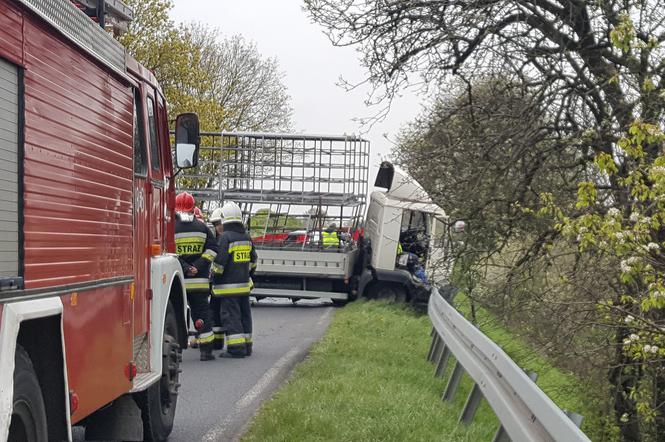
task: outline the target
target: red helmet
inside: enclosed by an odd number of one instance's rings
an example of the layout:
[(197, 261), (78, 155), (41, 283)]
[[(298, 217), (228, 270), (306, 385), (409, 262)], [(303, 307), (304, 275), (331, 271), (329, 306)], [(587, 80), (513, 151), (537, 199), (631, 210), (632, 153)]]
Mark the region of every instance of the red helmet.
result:
[(187, 192), (183, 192), (176, 196), (176, 204), (175, 208), (176, 212), (180, 212), (193, 213), (195, 206), (195, 200), (193, 196)]
[(202, 211), (198, 208), (200, 207), (194, 207), (194, 215), (197, 219), (202, 220), (203, 218)]

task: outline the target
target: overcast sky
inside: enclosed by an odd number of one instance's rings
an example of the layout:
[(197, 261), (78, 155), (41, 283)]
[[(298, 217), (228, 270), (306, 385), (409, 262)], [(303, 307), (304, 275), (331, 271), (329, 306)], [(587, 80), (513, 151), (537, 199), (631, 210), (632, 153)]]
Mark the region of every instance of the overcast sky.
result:
[[(320, 26), (312, 24), (302, 9), (302, 0), (175, 0), (175, 7), (171, 17), (177, 22), (201, 22), (219, 29), (224, 36), (239, 34), (256, 43), (258, 49), (265, 57), (276, 57), (285, 76), (284, 81), (292, 98), (294, 128), (299, 132), (321, 134), (360, 133), (360, 125), (352, 119), (374, 114), (378, 109), (368, 109), (363, 102), (368, 89), (347, 92), (336, 84), (341, 76), (350, 81), (358, 81), (364, 79), (364, 69), (360, 66), (358, 53), (352, 48), (334, 48), (324, 34)], [(376, 124), (364, 135), (371, 143), (373, 168), (390, 153), (391, 145), (382, 135), (387, 134), (392, 141), (402, 125), (412, 120), (420, 111), (421, 98), (406, 92), (393, 106), (387, 120)], [(375, 177), (373, 170), (369, 177)]]

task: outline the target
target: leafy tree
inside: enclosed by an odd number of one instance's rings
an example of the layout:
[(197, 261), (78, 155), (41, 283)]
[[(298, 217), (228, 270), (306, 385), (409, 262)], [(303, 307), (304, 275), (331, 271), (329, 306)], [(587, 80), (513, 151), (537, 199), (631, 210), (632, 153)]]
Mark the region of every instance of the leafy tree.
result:
[(451, 219), (465, 219), (473, 228), (473, 233), (466, 242), (479, 252), (498, 252), (512, 237), (525, 233), (544, 235), (533, 247), (542, 247), (546, 239), (556, 234), (553, 223), (534, 219), (526, 209), (536, 210), (540, 205), (540, 193), (558, 188), (557, 195), (571, 202), (576, 193), (575, 177), (585, 177), (585, 171), (575, 151), (551, 138), (543, 128), (547, 123), (548, 117), (538, 98), (529, 94), (524, 86), (496, 76), (488, 76), (473, 84), (459, 84), (452, 92), (438, 96), (431, 109), (402, 131), (392, 155), (410, 173), (447, 212)]
[(623, 266), (604, 275), (613, 290), (597, 297), (599, 307), (607, 312), (602, 325), (613, 329), (615, 350), (609, 375), (615, 410), (615, 419), (624, 440), (656, 439), (665, 432), (665, 382), (660, 341), (665, 325), (665, 312), (660, 302), (664, 237), (661, 203), (664, 194), (659, 179), (663, 147), (662, 129), (665, 99), (665, 65), (663, 53), (665, 11), (657, 0), (632, 1), (526, 0), (469, 0), (398, 1), (382, 0), (305, 0), (312, 18), (324, 26), (334, 45), (358, 45), (377, 99), (390, 99), (419, 74), (424, 84), (446, 84), (452, 76), (468, 83), (480, 77), (499, 73), (526, 87), (530, 96), (536, 97), (547, 115), (538, 129), (562, 149), (574, 149), (588, 176), (579, 183), (578, 204), (571, 206), (551, 192), (541, 192), (542, 209), (536, 215), (558, 220), (557, 228), (574, 242), (579, 252), (623, 259)]
[[(277, 60), (263, 57), (258, 51), (255, 45), (246, 41), (241, 37), (222, 38), (217, 31), (198, 24), (175, 25), (168, 15), (173, 6), (172, 0), (128, 0), (127, 4), (133, 8), (135, 19), (130, 25), (129, 31), (119, 39), (135, 58), (154, 73), (166, 97), (171, 116), (183, 112), (195, 112), (199, 115), (201, 131), (206, 132), (218, 132), (222, 130), (276, 131), (290, 129), (292, 112), (289, 98)], [(219, 164), (224, 158), (219, 137), (203, 136), (202, 146), (213, 146), (200, 151), (200, 165), (192, 176), (182, 175), (178, 178), (179, 187), (191, 189), (216, 189), (219, 185), (218, 178)]]
[(154, 73), (166, 97), (170, 113), (174, 115), (183, 112), (198, 112), (202, 130), (219, 130), (224, 122), (225, 110), (221, 104), (214, 101), (208, 92), (212, 89), (213, 75), (203, 64), (205, 55), (215, 43), (214, 40), (204, 40), (198, 37), (200, 27), (176, 26), (168, 15), (173, 6), (172, 0), (128, 0), (128, 5), (133, 8), (134, 18), (129, 27), (129, 31), (119, 38), (130, 54)]

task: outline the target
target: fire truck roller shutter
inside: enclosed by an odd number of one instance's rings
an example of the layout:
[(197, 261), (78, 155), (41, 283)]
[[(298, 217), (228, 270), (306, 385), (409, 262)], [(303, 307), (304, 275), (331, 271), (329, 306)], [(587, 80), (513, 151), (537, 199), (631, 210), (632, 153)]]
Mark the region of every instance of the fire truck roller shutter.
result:
[(19, 84), (17, 67), (0, 58), (0, 278), (18, 276), (19, 223), (18, 210), (19, 190), (18, 185), (19, 181), (18, 166), (19, 124), (18, 120), (19, 112)]

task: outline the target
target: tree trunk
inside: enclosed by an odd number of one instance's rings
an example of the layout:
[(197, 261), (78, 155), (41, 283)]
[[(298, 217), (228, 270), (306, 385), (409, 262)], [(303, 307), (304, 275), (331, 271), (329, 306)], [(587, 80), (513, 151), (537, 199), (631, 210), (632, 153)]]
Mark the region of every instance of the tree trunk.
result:
[(639, 367), (633, 364), (629, 357), (625, 355), (622, 349), (624, 339), (628, 337), (628, 329), (621, 327), (616, 330), (615, 341), (616, 348), (614, 366), (610, 371), (609, 378), (614, 399), (615, 419), (621, 433), (621, 440), (625, 442), (641, 442), (642, 438), (635, 401), (630, 397), (630, 393), (639, 382), (640, 372)]
[(654, 397), (653, 406), (656, 407), (655, 430), (657, 435), (665, 436), (665, 407), (660, 405), (665, 401), (665, 369), (661, 366), (655, 367), (655, 376)]

